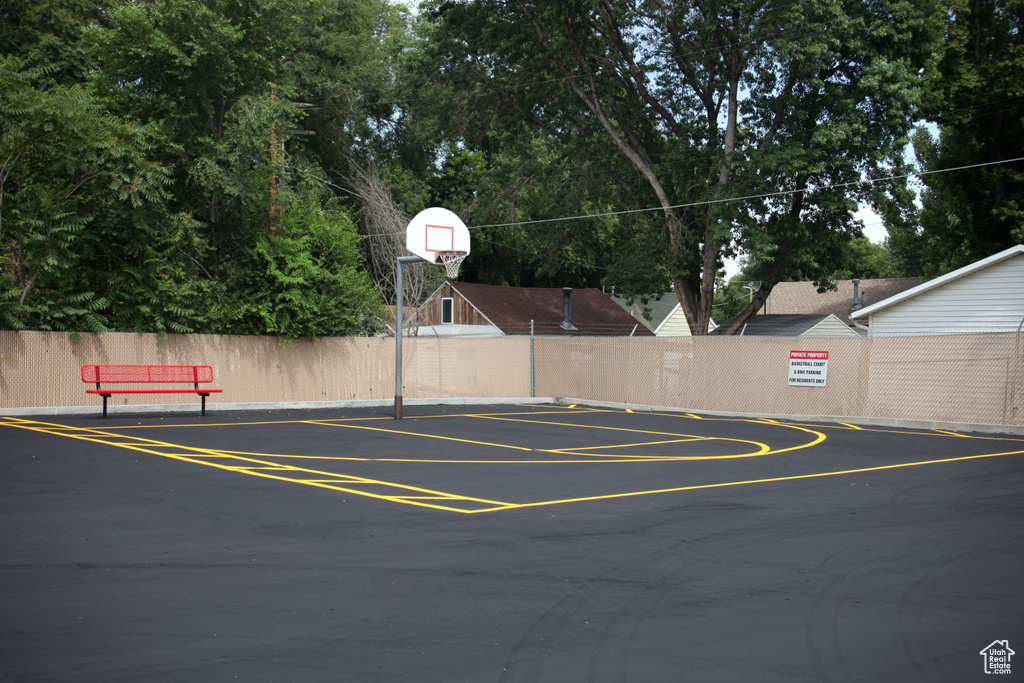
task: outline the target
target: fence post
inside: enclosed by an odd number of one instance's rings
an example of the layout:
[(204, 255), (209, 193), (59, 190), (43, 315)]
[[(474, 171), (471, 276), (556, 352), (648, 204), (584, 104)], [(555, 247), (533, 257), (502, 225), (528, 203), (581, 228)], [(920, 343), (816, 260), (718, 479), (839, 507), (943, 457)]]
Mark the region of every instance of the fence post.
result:
[(534, 322), (532, 319), (530, 325), (530, 347), (529, 345), (530, 353), (530, 397), (535, 398), (535, 360), (534, 337)]

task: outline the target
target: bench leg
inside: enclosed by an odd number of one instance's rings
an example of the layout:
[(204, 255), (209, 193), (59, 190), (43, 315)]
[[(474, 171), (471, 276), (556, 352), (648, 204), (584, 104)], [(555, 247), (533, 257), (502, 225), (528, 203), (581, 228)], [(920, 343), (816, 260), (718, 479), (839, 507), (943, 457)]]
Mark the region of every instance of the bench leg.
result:
[(205, 394), (200, 394), (201, 398), (201, 416), (205, 416), (205, 407), (206, 397), (209, 395), (204, 393)]
[(103, 418), (106, 419), (107, 417), (107, 405), (108, 399), (110, 395), (108, 394), (104, 394), (100, 396), (102, 396), (103, 402)]

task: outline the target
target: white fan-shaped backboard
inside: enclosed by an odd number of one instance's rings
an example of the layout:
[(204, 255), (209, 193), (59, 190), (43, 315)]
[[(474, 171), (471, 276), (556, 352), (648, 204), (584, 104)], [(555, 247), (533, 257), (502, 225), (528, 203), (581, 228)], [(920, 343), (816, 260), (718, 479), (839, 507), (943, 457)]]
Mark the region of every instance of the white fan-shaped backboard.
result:
[(460, 218), (452, 211), (439, 207), (431, 207), (420, 212), (411, 220), (407, 228), (407, 247), (410, 252), (432, 263), (439, 263), (439, 254), (443, 252), (464, 252), (468, 254), (470, 250), (470, 237), (468, 229)]

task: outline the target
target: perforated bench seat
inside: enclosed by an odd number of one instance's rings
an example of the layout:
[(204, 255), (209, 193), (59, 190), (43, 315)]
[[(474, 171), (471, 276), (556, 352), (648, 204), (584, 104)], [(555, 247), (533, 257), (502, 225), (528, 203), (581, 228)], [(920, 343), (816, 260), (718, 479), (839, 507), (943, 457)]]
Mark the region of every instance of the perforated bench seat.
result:
[[(205, 416), (205, 401), (210, 394), (223, 392), (219, 389), (200, 388), (198, 383), (208, 383), (214, 381), (212, 366), (203, 365), (82, 365), (81, 376), (83, 382), (95, 384), (95, 389), (88, 389), (86, 393), (100, 395), (103, 399), (103, 417), (107, 417), (107, 404), (110, 396), (116, 394), (198, 394), (201, 398), (201, 415)], [(193, 388), (173, 388), (167, 387), (151, 388), (112, 389), (101, 386), (109, 383), (134, 384), (173, 383), (191, 383)]]

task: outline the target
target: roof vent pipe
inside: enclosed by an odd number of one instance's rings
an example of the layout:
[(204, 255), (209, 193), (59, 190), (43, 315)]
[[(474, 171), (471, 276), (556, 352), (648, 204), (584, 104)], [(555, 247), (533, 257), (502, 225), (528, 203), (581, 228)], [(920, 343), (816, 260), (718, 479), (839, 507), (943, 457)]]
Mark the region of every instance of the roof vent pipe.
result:
[(860, 302), (859, 289), (860, 279), (852, 279), (853, 289), (853, 305), (851, 310), (857, 310), (864, 305)]
[(561, 324), (562, 328), (568, 331), (576, 331), (577, 329), (572, 325), (571, 304), (571, 296), (573, 289), (569, 287), (562, 287), (563, 297), (563, 320)]

